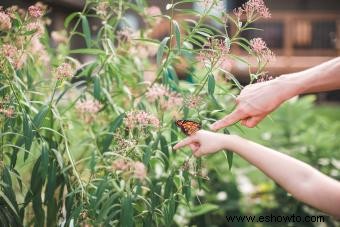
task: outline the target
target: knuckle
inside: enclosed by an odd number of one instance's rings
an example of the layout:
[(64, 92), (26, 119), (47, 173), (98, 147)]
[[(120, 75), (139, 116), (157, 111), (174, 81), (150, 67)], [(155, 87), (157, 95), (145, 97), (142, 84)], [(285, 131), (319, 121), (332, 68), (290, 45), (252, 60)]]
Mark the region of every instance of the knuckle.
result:
[(200, 151), (197, 151), (193, 153), (194, 156), (198, 158), (198, 157), (202, 156), (201, 155)]
[(238, 111), (238, 112), (242, 114), (246, 114), (247, 112), (247, 108), (243, 105), (241, 106), (239, 106)]

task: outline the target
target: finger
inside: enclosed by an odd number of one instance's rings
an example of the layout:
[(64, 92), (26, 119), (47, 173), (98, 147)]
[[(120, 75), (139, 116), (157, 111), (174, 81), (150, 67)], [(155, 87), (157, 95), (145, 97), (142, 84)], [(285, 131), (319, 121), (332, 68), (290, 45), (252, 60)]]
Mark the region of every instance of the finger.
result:
[(196, 157), (201, 157), (203, 154), (202, 149), (197, 149), (194, 153), (193, 151), (193, 155)]
[(188, 145), (194, 142), (194, 137), (187, 137), (187, 138), (183, 140), (176, 144), (173, 148), (176, 150), (180, 148)]
[(244, 125), (247, 127), (252, 128), (256, 126), (264, 117), (262, 116), (257, 116), (249, 118), (248, 118)]
[(199, 148), (199, 144), (197, 143), (192, 143), (190, 144), (189, 145), (189, 146), (191, 149), (193, 153), (197, 151)]
[(247, 125), (247, 121), (251, 118), (245, 118), (247, 119), (242, 119), (241, 122), (242, 125), (246, 126)]
[(211, 130), (216, 131), (224, 127), (226, 127), (237, 122), (245, 117), (239, 110), (240, 109), (237, 109), (222, 119), (216, 122), (210, 126)]

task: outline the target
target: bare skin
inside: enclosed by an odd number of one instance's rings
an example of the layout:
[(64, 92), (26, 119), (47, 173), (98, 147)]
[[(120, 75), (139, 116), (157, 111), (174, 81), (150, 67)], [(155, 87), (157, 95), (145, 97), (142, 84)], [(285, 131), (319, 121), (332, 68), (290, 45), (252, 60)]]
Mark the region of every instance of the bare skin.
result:
[(211, 125), (211, 129), (215, 131), (233, 124), (239, 121), (244, 125), (248, 127), (254, 127), (270, 113), (280, 106), (285, 101), (297, 95), (307, 93), (327, 91), (340, 89), (340, 57), (338, 57), (319, 65), (303, 71), (290, 74), (283, 75), (273, 80), (249, 85), (244, 88), (236, 100), (237, 105), (234, 111), (220, 120)]
[(226, 149), (239, 155), (265, 173), (269, 177), (279, 184), (284, 189), (297, 199), (336, 218), (340, 219), (340, 182), (328, 177), (309, 165), (296, 159), (269, 148), (234, 135), (228, 135), (201, 130), (200, 131), (176, 144), (174, 148), (178, 149), (185, 146), (189, 146), (196, 157), (211, 154), (223, 149)]

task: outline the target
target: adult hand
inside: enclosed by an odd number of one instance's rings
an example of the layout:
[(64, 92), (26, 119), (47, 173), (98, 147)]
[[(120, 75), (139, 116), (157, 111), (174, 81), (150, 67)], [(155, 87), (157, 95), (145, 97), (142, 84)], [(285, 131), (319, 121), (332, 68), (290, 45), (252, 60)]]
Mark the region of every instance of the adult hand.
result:
[(280, 106), (281, 103), (297, 94), (297, 88), (296, 84), (292, 83), (285, 83), (281, 78), (276, 78), (276, 79), (259, 83), (249, 85), (244, 88), (236, 99), (236, 103), (237, 105), (234, 111), (220, 120), (211, 125), (212, 130), (216, 131), (224, 127), (226, 127), (239, 121), (244, 125), (248, 127), (254, 127), (264, 118), (271, 112)]

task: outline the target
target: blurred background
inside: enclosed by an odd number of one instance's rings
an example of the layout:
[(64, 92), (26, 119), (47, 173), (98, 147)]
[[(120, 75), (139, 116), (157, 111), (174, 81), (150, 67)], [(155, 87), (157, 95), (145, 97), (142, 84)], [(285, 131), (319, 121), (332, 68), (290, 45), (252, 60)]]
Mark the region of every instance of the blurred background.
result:
[[(271, 76), (276, 76), (305, 69), (323, 62), (340, 55), (340, 0), (287, 0), (283, 1), (277, 0), (271, 0), (265, 1), (272, 14), (272, 18), (269, 20), (258, 21), (254, 27), (263, 29), (263, 31), (257, 31), (251, 30), (243, 34), (244, 38), (262, 37), (277, 56), (277, 60), (266, 68)], [(64, 28), (63, 21), (66, 16), (75, 11), (80, 11), (84, 4), (85, 0), (44, 0), (43, 3), (49, 5), (50, 9), (48, 16), (51, 20), (49, 31), (60, 30)], [(318, 102), (340, 102), (340, 91), (336, 91), (318, 94)], [(237, 62), (233, 67), (232, 72), (245, 84), (248, 77), (246, 65)], [(136, 30), (143, 26), (142, 21), (136, 14), (130, 12), (125, 15), (130, 27)], [(21, 7), (27, 7), (37, 1), (23, 0), (1, 0), (0, 5), (7, 7), (13, 5), (17, 5)], [(168, 23), (164, 22), (163, 26), (157, 26), (153, 32), (153, 38), (162, 39), (169, 32)], [(240, 6), (247, 1), (244, 0), (224, 0), (225, 11), (232, 13), (233, 9)], [(167, 0), (148, 0), (150, 6), (158, 6), (164, 13)], [(84, 45), (82, 38), (78, 40), (73, 39), (72, 47), (79, 48)], [(193, 8), (199, 11), (201, 10), (199, 4), (189, 3), (182, 8)], [(92, 27), (95, 35), (96, 21), (92, 21)], [(242, 49), (233, 49), (234, 53), (241, 53)], [(89, 59), (79, 59), (84, 62)], [(227, 28), (232, 31), (233, 27)]]

